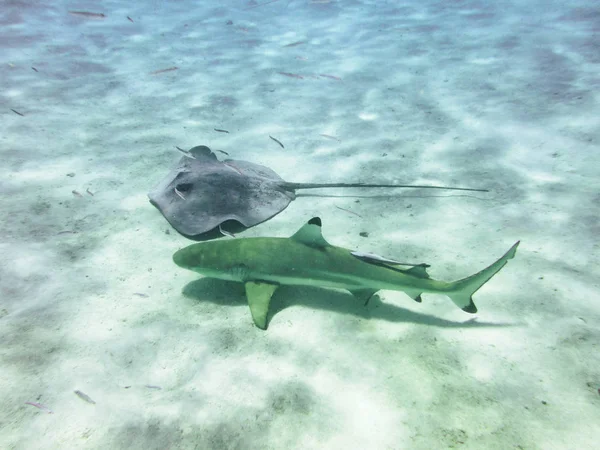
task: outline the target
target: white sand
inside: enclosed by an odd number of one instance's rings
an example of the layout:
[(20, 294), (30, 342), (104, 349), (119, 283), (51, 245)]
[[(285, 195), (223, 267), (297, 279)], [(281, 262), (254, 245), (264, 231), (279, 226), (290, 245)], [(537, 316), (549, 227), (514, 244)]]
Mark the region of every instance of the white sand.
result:
[[(203, 2), (139, 2), (127, 9), (122, 2), (4, 2), (1, 13), (1, 96), (0, 449), (278, 449), (597, 448), (600, 419), (599, 285), (600, 133), (600, 13), (594, 1), (516, 1), (280, 1), (256, 7), (242, 0)], [(300, 197), (281, 214), (242, 236), (288, 236), (314, 215), (322, 217), (325, 237), (335, 245), (430, 263), (432, 277), (451, 281), (489, 265), (520, 238), (518, 256), (474, 296), (480, 311), (474, 320), (442, 296), (426, 295), (418, 305), (401, 293), (385, 291), (366, 308), (345, 292), (284, 286), (275, 294), (268, 332), (253, 327), (241, 286), (201, 278), (172, 264), (171, 253), (191, 242), (174, 232), (145, 196), (180, 157), (173, 146), (188, 148), (202, 144), (229, 152), (232, 157), (267, 165), (289, 181), (326, 182), (344, 181), (433, 183), (490, 188), (490, 194), (461, 195), (418, 191), (333, 192), (344, 197)], [(105, 13), (103, 20), (70, 15), (69, 10)], [(78, 388), (97, 402), (89, 405), (72, 392)], [(29, 401), (48, 406), (52, 415), (24, 403)], [(285, 150), (268, 138), (269, 133), (285, 144)], [(302, 80), (278, 73), (301, 74)]]

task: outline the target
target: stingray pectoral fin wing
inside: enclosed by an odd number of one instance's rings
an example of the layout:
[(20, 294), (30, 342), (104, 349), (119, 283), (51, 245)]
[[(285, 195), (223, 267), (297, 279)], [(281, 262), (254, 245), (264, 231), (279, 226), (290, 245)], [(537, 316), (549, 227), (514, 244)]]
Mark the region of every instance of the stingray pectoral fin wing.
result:
[(295, 198), (294, 192), (281, 189), (276, 183), (268, 180), (255, 180), (249, 179), (244, 188), (230, 194), (237, 194), (237, 198), (231, 200), (228, 208), (231, 213), (235, 215), (238, 221), (248, 228), (265, 221), (276, 215), (287, 207)]
[(263, 330), (267, 328), (267, 318), (270, 302), (273, 294), (279, 285), (257, 281), (250, 281), (245, 283), (245, 288), (249, 306), (253, 320), (256, 326)]
[(217, 160), (207, 147), (200, 146), (190, 150), (194, 158), (182, 157), (177, 168), (170, 172), (167, 177), (150, 192), (149, 198), (176, 230), (188, 237), (197, 237), (212, 230), (227, 221), (233, 220), (238, 222), (247, 229), (269, 219), (287, 207), (295, 197), (294, 191), (285, 189), (274, 173), (269, 173), (267, 168), (249, 163), (232, 161), (229, 166)]

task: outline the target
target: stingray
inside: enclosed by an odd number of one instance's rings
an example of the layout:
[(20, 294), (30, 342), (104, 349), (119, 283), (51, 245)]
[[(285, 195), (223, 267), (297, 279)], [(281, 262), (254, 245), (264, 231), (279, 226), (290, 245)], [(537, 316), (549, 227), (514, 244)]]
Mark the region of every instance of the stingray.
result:
[(285, 209), (296, 197), (296, 190), (320, 188), (419, 188), (488, 192), (484, 189), (421, 185), (342, 183), (298, 183), (285, 181), (276, 173), (267, 167), (246, 161), (230, 159), (220, 161), (208, 146), (196, 146), (187, 151), (181, 150), (184, 154), (174, 169), (148, 195), (150, 201), (179, 233), (192, 240), (206, 240), (242, 231), (270, 219)]

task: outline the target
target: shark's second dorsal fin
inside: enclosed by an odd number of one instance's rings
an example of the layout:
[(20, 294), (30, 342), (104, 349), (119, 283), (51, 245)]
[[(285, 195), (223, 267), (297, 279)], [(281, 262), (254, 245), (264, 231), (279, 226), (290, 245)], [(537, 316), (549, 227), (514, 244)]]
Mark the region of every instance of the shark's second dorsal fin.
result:
[(429, 279), (430, 277), (426, 270), (426, 268), (430, 266), (422, 263), (421, 265), (417, 265), (405, 271), (405, 273), (412, 275), (416, 277), (425, 279)]
[(321, 230), (322, 223), (320, 217), (313, 217), (293, 235), (290, 238), (311, 247), (322, 248), (331, 245), (323, 238)]

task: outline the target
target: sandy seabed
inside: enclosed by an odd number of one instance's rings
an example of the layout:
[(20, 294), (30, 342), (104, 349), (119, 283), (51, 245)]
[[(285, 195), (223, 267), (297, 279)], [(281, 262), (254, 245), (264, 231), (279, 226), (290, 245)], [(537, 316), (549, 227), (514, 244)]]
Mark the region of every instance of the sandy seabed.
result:
[[(600, 136), (600, 11), (595, 1), (355, 1), (173, 2), (62, 1), (42, 2), (10, 0), (1, 6), (0, 179), (0, 447), (4, 449), (440, 449), (596, 449), (600, 420), (599, 284)], [(301, 182), (370, 182), (456, 185), (490, 189), (490, 193), (433, 193), (421, 190), (322, 191), (300, 196), (281, 215), (238, 236), (289, 236), (314, 215), (322, 218), (325, 237), (331, 244), (397, 258), (429, 262), (432, 278), (452, 281), (480, 270), (521, 239), (516, 258), (474, 296), (480, 313), (469, 316), (441, 295), (424, 295), (420, 305), (399, 292), (383, 291), (366, 308), (348, 293), (316, 288), (281, 287), (273, 298), (270, 328), (263, 332), (252, 324), (242, 285), (202, 278), (172, 264), (171, 254), (192, 242), (174, 232), (147, 198), (147, 192), (163, 178), (181, 156), (174, 146), (187, 149), (197, 144), (228, 152), (231, 157), (269, 166), (287, 180)]]

